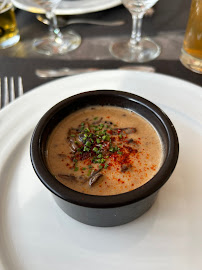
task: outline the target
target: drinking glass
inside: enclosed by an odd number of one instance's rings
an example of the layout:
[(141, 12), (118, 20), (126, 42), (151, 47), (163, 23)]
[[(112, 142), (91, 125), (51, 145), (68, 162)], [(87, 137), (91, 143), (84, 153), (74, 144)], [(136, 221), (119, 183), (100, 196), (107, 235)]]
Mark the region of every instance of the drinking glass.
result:
[(81, 42), (81, 37), (76, 33), (72, 31), (69, 31), (63, 35), (57, 25), (57, 19), (55, 13), (54, 15), (54, 11), (61, 1), (62, 0), (32, 0), (34, 1), (45, 10), (45, 13), (47, 18), (50, 22), (49, 29), (50, 29), (49, 34), (48, 36), (38, 39), (34, 40), (33, 46), (37, 51), (37, 52), (48, 55), (53, 55), (64, 54), (77, 48), (78, 48)]
[(0, 0), (0, 49), (4, 49), (12, 46), (16, 44), (20, 39), (19, 31), (17, 27), (15, 15), (14, 10), (14, 8), (10, 0)]
[(149, 61), (159, 56), (161, 50), (159, 46), (154, 41), (147, 37), (141, 39), (141, 32), (142, 20), (144, 15), (146, 11), (154, 5), (158, 0), (122, 0), (123, 5), (128, 9), (132, 16), (132, 31), (130, 39), (126, 41), (122, 41), (114, 43), (109, 47), (110, 51), (113, 56), (126, 62), (141, 62), (141, 63)]
[(202, 0), (192, 0), (190, 12), (188, 22), (184, 39), (183, 47), (181, 51), (180, 59), (183, 65), (189, 69), (197, 73), (202, 74)]

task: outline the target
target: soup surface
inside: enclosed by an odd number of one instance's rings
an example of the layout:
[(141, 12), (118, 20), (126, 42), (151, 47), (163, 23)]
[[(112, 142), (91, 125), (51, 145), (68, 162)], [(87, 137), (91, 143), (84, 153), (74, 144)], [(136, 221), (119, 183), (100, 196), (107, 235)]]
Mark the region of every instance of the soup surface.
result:
[(47, 145), (47, 163), (50, 171), (59, 182), (72, 189), (83, 193), (95, 195), (113, 195), (128, 192), (141, 186), (147, 182), (156, 174), (160, 167), (163, 155), (162, 146), (159, 136), (156, 131), (150, 123), (142, 117), (135, 113), (128, 110), (117, 107), (107, 106), (95, 106), (82, 109), (69, 115), (58, 124), (50, 135)]

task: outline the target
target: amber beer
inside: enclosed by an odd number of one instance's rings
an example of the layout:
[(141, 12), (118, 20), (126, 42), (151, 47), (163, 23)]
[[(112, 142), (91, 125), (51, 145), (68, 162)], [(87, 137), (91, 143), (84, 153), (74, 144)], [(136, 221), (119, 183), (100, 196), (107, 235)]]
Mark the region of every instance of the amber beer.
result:
[(12, 3), (10, 1), (6, 1), (0, 0), (0, 48), (3, 49), (12, 46), (18, 42), (20, 38), (20, 37), (16, 22), (14, 10)]
[(181, 57), (180, 58), (181, 62), (188, 68), (198, 73), (202, 73), (202, 0), (192, 0), (192, 1), (189, 18), (187, 26), (185, 35), (184, 40)]

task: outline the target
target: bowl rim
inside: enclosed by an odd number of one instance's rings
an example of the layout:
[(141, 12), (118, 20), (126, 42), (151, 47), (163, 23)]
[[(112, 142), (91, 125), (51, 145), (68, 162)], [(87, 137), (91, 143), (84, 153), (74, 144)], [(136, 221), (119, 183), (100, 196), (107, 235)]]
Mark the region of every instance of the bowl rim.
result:
[[(177, 134), (173, 124), (166, 114), (157, 106), (153, 103), (146, 99), (137, 95), (127, 92), (115, 90), (95, 90), (81, 93), (71, 96), (63, 100), (56, 104), (45, 113), (39, 121), (32, 135), (30, 146), (30, 156), (33, 168), (38, 177), (45, 186), (54, 194), (58, 197), (70, 203), (86, 207), (95, 208), (108, 208), (124, 206), (133, 203), (140, 201), (158, 191), (166, 182), (171, 175), (177, 163), (179, 152), (179, 143)], [(62, 108), (74, 103), (77, 99), (89, 96), (96, 96), (102, 95), (109, 96), (118, 96), (123, 99), (137, 102), (151, 111), (162, 123), (167, 133), (168, 150), (163, 163), (158, 172), (146, 183), (138, 188), (128, 192), (120, 194), (104, 196), (84, 194), (66, 187), (55, 178), (49, 171), (44, 162), (43, 154), (40, 147), (41, 145), (41, 137), (47, 126), (48, 121), (50, 121), (55, 114), (62, 110)], [(95, 104), (99, 106), (99, 103)]]

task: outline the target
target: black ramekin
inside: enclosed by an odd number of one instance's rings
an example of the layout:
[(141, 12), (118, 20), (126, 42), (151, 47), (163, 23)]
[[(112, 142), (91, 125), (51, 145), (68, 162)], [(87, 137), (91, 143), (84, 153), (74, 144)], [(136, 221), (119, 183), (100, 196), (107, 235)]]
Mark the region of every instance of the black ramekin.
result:
[[(35, 129), (32, 136), (30, 148), (31, 160), (34, 169), (41, 182), (53, 193), (55, 201), (63, 211), (73, 218), (83, 223), (95, 226), (115, 226), (127, 223), (135, 219), (143, 214), (151, 207), (155, 200), (159, 190), (165, 183), (171, 175), (176, 165), (178, 157), (179, 149), (178, 138), (174, 127), (170, 120), (162, 110), (149, 101), (136, 95), (120, 91), (106, 90), (97, 90), (83, 93), (67, 98), (54, 106), (42, 117)], [(60, 183), (48, 170), (45, 157), (46, 144), (49, 136), (54, 127), (65, 117), (73, 112), (85, 107), (93, 105), (106, 105), (122, 107), (133, 111), (141, 115), (149, 121), (156, 129), (162, 141), (164, 156), (162, 166), (155, 176), (148, 182), (142, 186), (132, 191), (121, 194), (108, 196), (87, 195), (73, 190)]]

